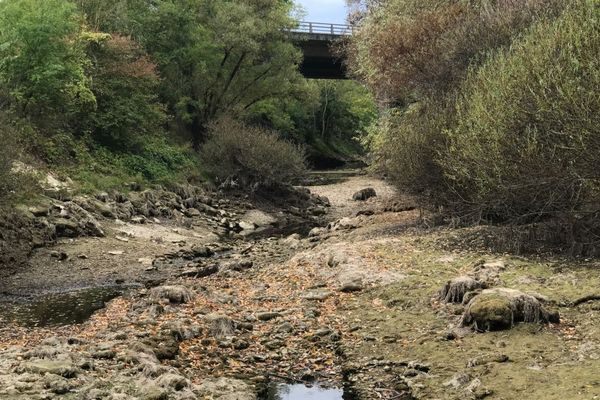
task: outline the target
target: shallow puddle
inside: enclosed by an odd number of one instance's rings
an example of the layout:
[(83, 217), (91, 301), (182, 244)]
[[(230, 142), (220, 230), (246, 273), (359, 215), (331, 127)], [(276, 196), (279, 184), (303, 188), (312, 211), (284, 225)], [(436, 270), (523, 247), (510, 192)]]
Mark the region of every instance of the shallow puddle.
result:
[(95, 287), (60, 293), (47, 294), (27, 300), (0, 303), (0, 318), (23, 326), (33, 327), (56, 326), (83, 323), (96, 311), (104, 307), (107, 302), (122, 294), (124, 287)]
[(311, 386), (307, 386), (303, 384), (275, 384), (270, 387), (266, 400), (343, 400), (348, 398), (344, 396), (344, 390), (337, 388), (325, 388), (317, 385)]

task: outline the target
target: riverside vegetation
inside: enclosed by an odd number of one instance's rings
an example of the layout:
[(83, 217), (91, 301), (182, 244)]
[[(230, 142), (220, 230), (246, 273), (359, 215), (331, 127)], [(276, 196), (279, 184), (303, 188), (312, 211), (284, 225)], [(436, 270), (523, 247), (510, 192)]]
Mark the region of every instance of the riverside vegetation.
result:
[[(305, 80), (297, 70), (302, 56), (286, 34), (302, 12), (288, 0), (5, 0), (0, 2), (0, 399), (285, 400), (294, 396), (343, 399), (599, 399), (600, 338), (597, 325), (600, 276), (598, 259), (599, 211), (600, 8), (595, 0), (347, 0), (355, 34), (335, 44), (353, 80), (334, 81)], [(368, 170), (309, 171), (313, 168), (337, 167), (360, 160), (369, 164)]]

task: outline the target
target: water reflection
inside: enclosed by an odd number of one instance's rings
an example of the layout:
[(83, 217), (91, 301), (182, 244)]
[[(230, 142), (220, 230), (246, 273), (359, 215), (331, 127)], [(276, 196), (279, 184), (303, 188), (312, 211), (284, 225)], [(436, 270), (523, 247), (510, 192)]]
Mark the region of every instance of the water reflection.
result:
[(344, 396), (343, 390), (336, 388), (325, 388), (317, 385), (313, 386), (308, 386), (301, 384), (275, 384), (270, 387), (268, 394), (267, 400), (343, 400)]
[(49, 294), (37, 297), (29, 301), (11, 302), (0, 303), (0, 319), (4, 319), (24, 326), (33, 327), (53, 326), (75, 324), (84, 322), (96, 311), (104, 307), (105, 303), (122, 294), (123, 288), (119, 287), (97, 287), (68, 292)]

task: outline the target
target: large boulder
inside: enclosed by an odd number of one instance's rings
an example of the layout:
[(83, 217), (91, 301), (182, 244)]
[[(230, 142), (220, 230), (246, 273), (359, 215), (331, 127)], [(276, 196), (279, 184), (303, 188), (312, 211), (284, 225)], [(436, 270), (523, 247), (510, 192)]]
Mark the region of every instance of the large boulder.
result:
[(486, 331), (508, 329), (512, 328), (515, 324), (520, 322), (535, 323), (559, 322), (559, 316), (557, 312), (550, 312), (545, 309), (539, 299), (533, 296), (514, 289), (504, 288), (495, 288), (484, 290), (469, 302), (463, 315), (461, 323), (462, 326), (470, 326), (478, 330)]

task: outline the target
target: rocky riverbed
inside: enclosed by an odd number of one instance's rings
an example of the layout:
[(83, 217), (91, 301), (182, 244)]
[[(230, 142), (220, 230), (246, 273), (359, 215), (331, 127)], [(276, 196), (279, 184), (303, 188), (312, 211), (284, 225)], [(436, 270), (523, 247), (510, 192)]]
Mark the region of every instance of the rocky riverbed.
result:
[[(46, 209), (28, 209), (31, 226), (49, 225), (50, 235), (29, 255), (27, 264), (0, 272), (3, 296), (0, 313), (0, 399), (343, 399), (523, 399), (595, 399), (600, 395), (600, 332), (597, 319), (599, 302), (585, 301), (575, 305), (573, 300), (596, 292), (600, 282), (597, 261), (526, 257), (492, 252), (485, 247), (487, 230), (436, 227), (429, 216), (382, 181), (366, 176), (348, 176), (282, 195), (280, 202), (199, 192), (194, 188), (102, 195), (86, 208), (84, 199), (67, 199), (87, 211), (83, 220), (64, 212), (66, 200), (52, 201)], [(480, 327), (466, 319), (487, 296), (517, 292), (536, 313), (521, 324), (510, 302), (508, 327), (488, 332), (483, 323), (507, 322), (492, 316), (504, 315), (502, 306), (479, 314)], [(72, 302), (94, 314), (73, 320), (50, 321), (31, 317), (33, 308), (42, 316), (52, 312), (59, 297), (62, 313)], [(59, 218), (69, 219), (76, 234), (66, 237), (56, 223)], [(352, 200), (355, 193), (368, 187), (377, 196)], [(111, 296), (92, 297), (87, 291), (105, 287)], [(103, 232), (90, 238), (82, 229), (93, 225)]]

